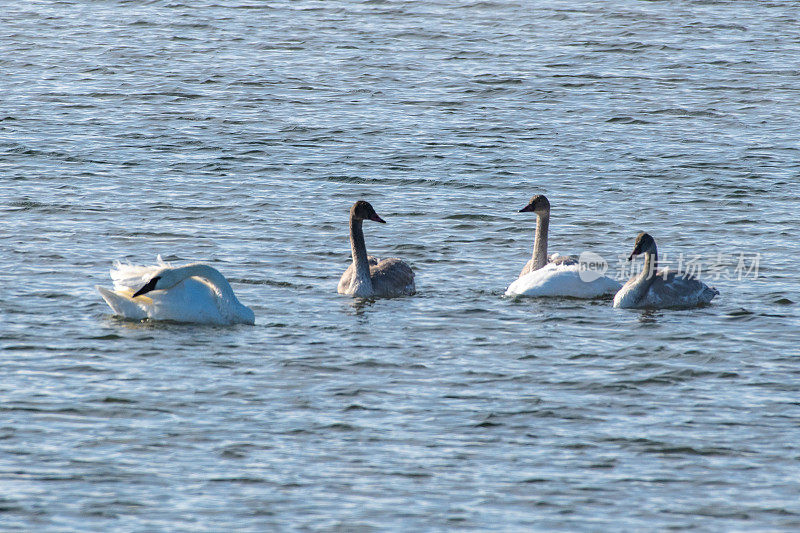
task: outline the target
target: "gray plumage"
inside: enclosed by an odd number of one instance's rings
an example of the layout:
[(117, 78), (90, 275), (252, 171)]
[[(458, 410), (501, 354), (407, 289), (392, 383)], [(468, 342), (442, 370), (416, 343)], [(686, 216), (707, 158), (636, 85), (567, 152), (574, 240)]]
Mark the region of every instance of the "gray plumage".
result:
[(367, 201), (357, 201), (351, 209), (350, 218), (350, 232), (351, 248), (353, 261), (343, 274), (337, 288), (338, 293), (362, 298), (410, 295), (415, 293), (414, 273), (410, 266), (398, 258), (388, 258), (383, 260), (367, 255), (362, 226), (363, 219), (384, 223)]
[[(410, 266), (398, 258), (388, 258), (381, 261), (373, 256), (368, 256), (370, 275), (374, 296), (390, 297), (415, 294), (414, 273)], [(356, 270), (352, 262), (341, 277), (338, 287), (339, 294), (346, 294), (346, 290), (353, 282)]]
[[(636, 302), (636, 307), (649, 308), (680, 307), (691, 307), (709, 303), (719, 292), (689, 274), (681, 274), (675, 271), (665, 269), (657, 273), (644, 296)], [(635, 281), (634, 276), (628, 283)]]
[(707, 304), (719, 293), (715, 288), (709, 287), (691, 275), (666, 269), (656, 272), (658, 255), (655, 240), (648, 234), (643, 232), (638, 235), (630, 260), (636, 255), (645, 254), (645, 262), (642, 272), (631, 278), (619, 291), (614, 298), (614, 307), (627, 308), (684, 308)]

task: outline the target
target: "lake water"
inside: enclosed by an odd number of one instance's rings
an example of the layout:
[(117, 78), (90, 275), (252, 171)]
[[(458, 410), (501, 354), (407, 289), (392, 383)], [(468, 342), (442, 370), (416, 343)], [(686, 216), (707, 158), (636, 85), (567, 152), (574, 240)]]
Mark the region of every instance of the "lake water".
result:
[[(0, 529), (27, 531), (186, 531), (661, 530), (797, 530), (800, 525), (800, 286), (797, 281), (800, 157), (800, 3), (789, 1), (542, 1), (188, 2), (8, 1), (0, 14), (0, 221)], [(722, 294), (707, 308), (650, 312), (613, 309), (609, 301), (507, 299), (502, 294), (531, 254), (534, 217), (517, 211), (535, 194), (547, 194), (552, 205), (551, 250), (569, 255), (591, 250), (609, 261), (609, 274), (619, 275), (638, 231), (650, 231), (666, 256), (702, 265), (701, 277)], [(256, 311), (256, 325), (221, 328), (115, 319), (93, 286), (111, 286), (108, 271), (114, 259), (153, 264), (158, 253), (171, 262), (207, 261), (228, 277), (241, 301)], [(357, 303), (335, 292), (349, 259), (347, 210), (359, 198), (368, 199), (388, 224), (364, 224), (370, 254), (402, 257), (416, 269), (417, 296)]]

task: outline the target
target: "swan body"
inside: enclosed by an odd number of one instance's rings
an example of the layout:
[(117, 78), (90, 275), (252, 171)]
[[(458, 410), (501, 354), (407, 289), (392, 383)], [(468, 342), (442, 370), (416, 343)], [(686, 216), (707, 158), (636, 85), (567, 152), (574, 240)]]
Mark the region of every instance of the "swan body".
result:
[(645, 254), (645, 264), (641, 273), (631, 278), (615, 295), (613, 304), (614, 308), (687, 308), (707, 304), (720, 292), (714, 288), (710, 287), (688, 274), (683, 274), (667, 269), (656, 272), (657, 260), (657, 248), (654, 240), (648, 233), (640, 233), (637, 237), (634, 249), (629, 258), (630, 261), (635, 255)]
[(581, 277), (580, 265), (576, 262), (552, 263), (552, 262), (539, 269), (527, 273), (510, 284), (505, 293), (506, 296), (551, 297), (593, 298), (612, 295), (620, 289), (621, 284), (609, 277), (602, 276), (591, 281), (585, 281)]
[(550, 211), (550, 203), (544, 195), (537, 195), (519, 212), (534, 212), (537, 216), (537, 224), (532, 258), (525, 264), (518, 279), (511, 283), (505, 292), (506, 296), (552, 297), (594, 298), (615, 294), (622, 285), (608, 276), (593, 277), (592, 281), (583, 281), (587, 276), (581, 276), (581, 266), (575, 258), (554, 254), (548, 257), (547, 252)]
[(206, 264), (196, 263), (175, 268), (163, 262), (159, 256), (157, 266), (138, 266), (116, 262), (110, 271), (114, 285), (114, 291), (96, 285), (97, 290), (115, 314), (133, 320), (149, 319), (215, 325), (254, 324), (254, 312), (239, 302), (228, 282), (220, 272)]
[(351, 209), (350, 218), (350, 236), (352, 256), (353, 261), (340, 278), (337, 289), (337, 293), (360, 298), (389, 297), (415, 294), (414, 273), (410, 266), (398, 258), (389, 258), (381, 260), (367, 254), (362, 227), (363, 220), (371, 220), (382, 223), (386, 223), (377, 214), (369, 203), (364, 201), (357, 201)]

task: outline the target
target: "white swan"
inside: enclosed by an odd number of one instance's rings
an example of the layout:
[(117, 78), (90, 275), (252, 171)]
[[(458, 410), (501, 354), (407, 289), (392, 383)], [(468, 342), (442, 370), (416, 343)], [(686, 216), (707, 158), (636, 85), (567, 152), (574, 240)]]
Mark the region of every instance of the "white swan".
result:
[(581, 273), (581, 265), (573, 258), (555, 255), (548, 257), (547, 252), (548, 234), (550, 215), (550, 203), (544, 195), (537, 195), (519, 212), (536, 212), (537, 222), (532, 259), (528, 261), (522, 270), (518, 279), (510, 284), (505, 293), (507, 296), (557, 297), (594, 298), (613, 294), (619, 290), (621, 284), (609, 277), (592, 273)]
[(628, 260), (632, 260), (634, 256), (645, 254), (645, 263), (642, 272), (629, 280), (615, 296), (613, 304), (614, 308), (678, 308), (693, 307), (709, 303), (719, 292), (687, 274), (682, 274), (666, 269), (656, 272), (658, 258), (656, 244), (654, 240), (649, 234), (642, 232), (637, 237), (634, 248)]
[(350, 211), (350, 236), (352, 255), (352, 263), (342, 275), (337, 288), (338, 293), (360, 298), (385, 297), (408, 295), (415, 294), (414, 273), (410, 267), (400, 259), (392, 258), (380, 260), (367, 254), (362, 227), (362, 220), (369, 220), (385, 223), (377, 214), (373, 208), (368, 202), (360, 200), (353, 205)]
[(95, 287), (114, 313), (129, 319), (140, 320), (147, 318), (155, 320), (168, 320), (180, 322), (222, 325), (241, 324), (254, 324), (254, 312), (239, 302), (227, 280), (220, 272), (208, 265), (196, 263), (175, 268), (163, 262), (159, 256), (157, 266), (138, 266), (116, 262), (110, 271), (114, 286), (114, 291), (99, 286)]

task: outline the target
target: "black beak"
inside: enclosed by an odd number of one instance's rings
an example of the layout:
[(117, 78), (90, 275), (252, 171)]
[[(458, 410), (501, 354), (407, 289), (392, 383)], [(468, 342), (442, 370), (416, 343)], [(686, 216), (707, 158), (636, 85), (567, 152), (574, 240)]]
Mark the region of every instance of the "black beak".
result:
[(633, 260), (634, 255), (635, 254), (631, 253), (628, 258), (628, 260), (629, 262)]
[(534, 211), (534, 209), (532, 204), (529, 204), (527, 205), (518, 211), (519, 212), (527, 212)]
[(136, 297), (154, 290), (157, 283), (160, 278), (159, 276), (156, 276), (146, 283), (146, 284), (133, 294), (134, 299)]

